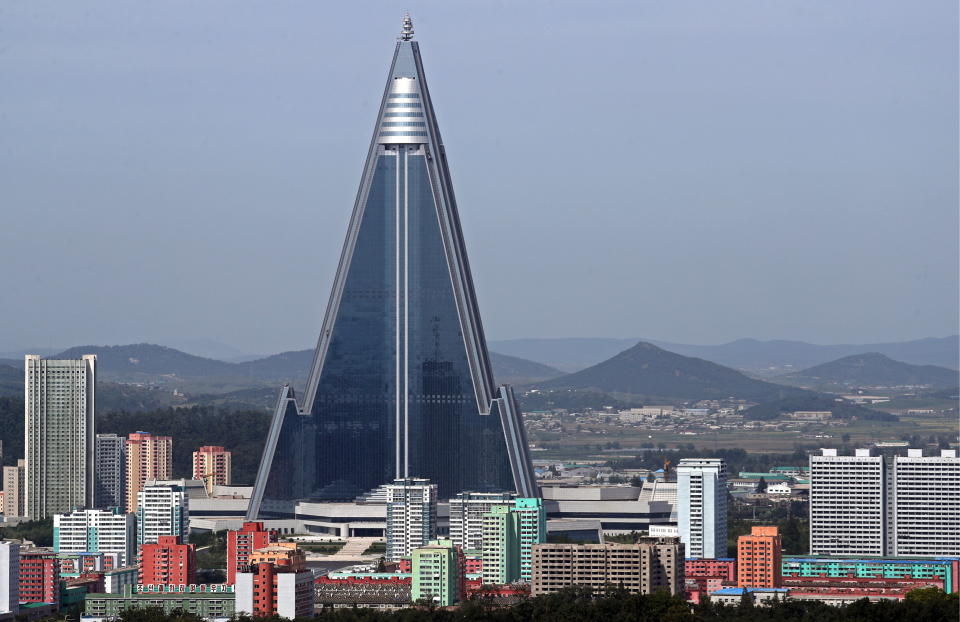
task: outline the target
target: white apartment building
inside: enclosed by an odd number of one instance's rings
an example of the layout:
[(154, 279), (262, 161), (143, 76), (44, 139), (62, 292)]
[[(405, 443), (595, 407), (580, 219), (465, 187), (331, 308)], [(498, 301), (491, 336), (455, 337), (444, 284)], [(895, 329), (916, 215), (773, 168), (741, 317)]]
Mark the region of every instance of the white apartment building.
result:
[(410, 556), (413, 550), (427, 545), (431, 539), (436, 538), (437, 520), (437, 487), (425, 479), (415, 478), (406, 478), (397, 480), (386, 486), (387, 498), (386, 532), (387, 540), (386, 560), (397, 562), (400, 558)]
[(114, 434), (97, 434), (95, 438), (95, 507), (101, 508), (126, 507), (125, 486), (126, 464), (125, 437)]
[(726, 486), (727, 472), (725, 462), (721, 459), (682, 459), (677, 466), (677, 486), (678, 530), (688, 558), (714, 558), (726, 556), (727, 540), (727, 490)]
[(44, 359), (38, 355), (26, 355), (24, 368), (25, 390), (25, 515), (34, 520), (69, 511), (76, 507), (92, 507), (94, 503), (94, 424), (96, 381), (96, 355), (85, 355), (79, 360)]
[(869, 449), (857, 449), (854, 456), (839, 456), (836, 449), (822, 449), (822, 455), (810, 455), (810, 551), (812, 555), (858, 555), (875, 556), (884, 555), (885, 514), (884, 463), (882, 456), (872, 456)]
[(0, 614), (11, 613), (15, 616), (19, 613), (19, 542), (3, 541), (0, 544)]
[(137, 546), (149, 543), (155, 543), (160, 535), (180, 535), (184, 543), (188, 542), (189, 527), (189, 500), (183, 486), (149, 483), (138, 493), (137, 517)]
[(955, 450), (941, 450), (937, 456), (923, 456), (922, 449), (907, 449), (907, 456), (896, 456), (890, 461), (887, 471), (888, 524), (887, 554), (901, 556), (960, 556), (960, 458)]
[(136, 563), (137, 539), (136, 520), (134, 515), (125, 513), (119, 507), (112, 510), (86, 509), (78, 509), (72, 512), (54, 515), (54, 551), (59, 552), (70, 552), (74, 553), (91, 552), (116, 553), (120, 557), (118, 567)]
[(450, 540), (464, 551), (481, 551), (483, 542), (483, 517), (494, 505), (513, 505), (515, 496), (511, 493), (497, 493), (463, 492), (449, 500), (449, 522)]
[(939, 456), (922, 456), (922, 449), (908, 449), (906, 456), (871, 455), (870, 449), (857, 449), (854, 456), (838, 456), (836, 449), (822, 449), (822, 455), (810, 456), (810, 551), (816, 555), (889, 555), (918, 557), (960, 555), (960, 461), (955, 450), (941, 450)]

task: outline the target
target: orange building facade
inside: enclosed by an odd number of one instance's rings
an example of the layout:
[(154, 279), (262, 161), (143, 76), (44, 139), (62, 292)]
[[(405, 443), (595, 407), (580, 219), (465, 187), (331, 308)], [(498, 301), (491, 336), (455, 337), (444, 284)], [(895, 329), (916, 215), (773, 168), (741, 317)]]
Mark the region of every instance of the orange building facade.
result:
[(737, 552), (737, 587), (772, 588), (780, 588), (782, 583), (781, 569), (782, 563), (782, 541), (776, 526), (753, 526), (750, 535), (743, 535), (738, 538)]
[(231, 452), (227, 451), (221, 446), (203, 446), (193, 453), (193, 479), (203, 481), (208, 492), (212, 492), (215, 485), (225, 486), (231, 484)]
[(147, 480), (166, 480), (172, 478), (172, 438), (168, 436), (154, 436), (148, 432), (136, 432), (128, 435), (126, 442), (126, 501), (128, 513), (135, 513), (137, 509), (137, 494), (144, 489)]

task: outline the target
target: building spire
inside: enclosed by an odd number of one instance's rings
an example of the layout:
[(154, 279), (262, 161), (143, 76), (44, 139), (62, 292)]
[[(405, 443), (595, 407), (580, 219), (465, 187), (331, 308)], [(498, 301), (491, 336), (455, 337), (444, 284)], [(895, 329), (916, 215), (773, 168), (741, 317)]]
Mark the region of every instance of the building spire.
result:
[(410, 41), (413, 37), (414, 33), (412, 20), (408, 11), (403, 18), (403, 23), (402, 30), (400, 35), (400, 39), (404, 41)]

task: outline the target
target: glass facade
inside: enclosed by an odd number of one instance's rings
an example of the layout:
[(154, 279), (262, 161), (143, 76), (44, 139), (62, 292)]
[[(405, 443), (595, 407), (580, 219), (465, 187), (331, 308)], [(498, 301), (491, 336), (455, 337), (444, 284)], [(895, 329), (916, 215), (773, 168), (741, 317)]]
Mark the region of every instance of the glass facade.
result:
[[(518, 416), (513, 399), (502, 408), (505, 388), (498, 393), (490, 377), (488, 356), (475, 303), (445, 162), (432, 156), (442, 150), (422, 76), (410, 81), (411, 67), (420, 65), (414, 42), (400, 41), (391, 78), (399, 72), (397, 57), (402, 57), (404, 83), (388, 81), (388, 88), (420, 88), (427, 121), (401, 124), (424, 127), (420, 132), (377, 132), (380, 138), (371, 151), (365, 173), (306, 395), (310, 403), (297, 403), (288, 387), (281, 395), (251, 506), (251, 516), (291, 516), (290, 500), (349, 501), (398, 477), (426, 478), (437, 485), (440, 498), (451, 498), (461, 491), (517, 491), (517, 468), (530, 472), (525, 441), (516, 443), (518, 422), (508, 421), (506, 436), (503, 419)], [(423, 141), (391, 144), (384, 136), (423, 136)], [(402, 105), (388, 98), (411, 95), (388, 93), (383, 109)], [(382, 111), (377, 127), (402, 125), (383, 121), (393, 113)], [(463, 325), (474, 327), (464, 335)]]

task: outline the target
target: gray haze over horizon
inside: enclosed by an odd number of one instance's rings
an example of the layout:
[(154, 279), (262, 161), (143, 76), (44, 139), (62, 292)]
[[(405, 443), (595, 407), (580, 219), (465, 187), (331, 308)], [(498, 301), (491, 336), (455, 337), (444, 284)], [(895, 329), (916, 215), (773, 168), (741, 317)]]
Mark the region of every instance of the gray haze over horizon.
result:
[(320, 327), (404, 8), (412, 14), (452, 172), (487, 339), (638, 335), (676, 343), (715, 344), (745, 337), (831, 343), (891, 342), (958, 332), (958, 7), (955, 1), (766, 2), (455, 3), (410, 1), (402, 6), (393, 2), (5, 3), (0, 9), (0, 266), (0, 349), (214, 339), (249, 354), (311, 348)]

